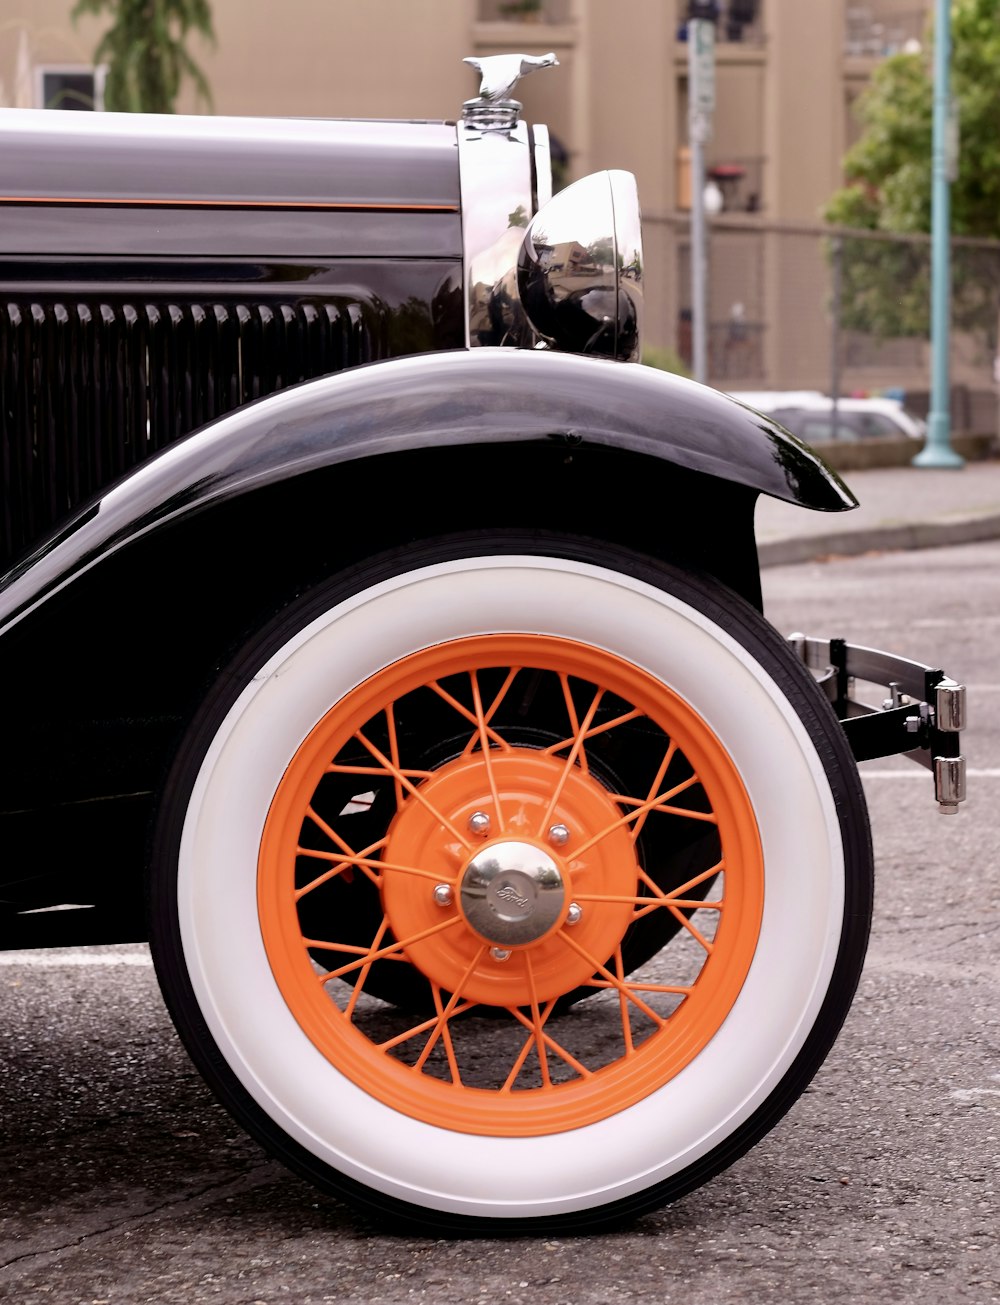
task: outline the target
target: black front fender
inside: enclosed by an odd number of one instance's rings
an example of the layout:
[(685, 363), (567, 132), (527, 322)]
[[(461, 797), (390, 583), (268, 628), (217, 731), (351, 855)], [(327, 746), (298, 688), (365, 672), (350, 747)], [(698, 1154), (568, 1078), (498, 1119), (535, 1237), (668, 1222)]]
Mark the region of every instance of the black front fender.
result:
[(654, 458), (813, 509), (837, 512), (857, 505), (850, 491), (813, 451), (762, 415), (709, 388), (651, 368), (550, 352), (481, 348), (379, 362), (288, 389), (228, 415), (166, 449), (116, 484), (8, 574), (0, 591), (0, 629), (8, 627), (74, 579), (135, 539), (200, 509), (315, 470), (363, 458), (411, 450), (528, 441), (553, 441), (613, 448)]

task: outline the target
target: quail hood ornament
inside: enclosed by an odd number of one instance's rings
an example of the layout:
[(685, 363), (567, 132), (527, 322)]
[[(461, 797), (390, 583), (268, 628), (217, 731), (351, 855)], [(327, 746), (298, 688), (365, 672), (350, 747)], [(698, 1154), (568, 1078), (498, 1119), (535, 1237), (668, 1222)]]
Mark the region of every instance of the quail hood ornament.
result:
[(515, 53), (482, 57), (466, 57), (463, 61), (479, 72), (481, 78), (479, 96), (464, 103), (463, 114), (465, 120), (485, 130), (507, 128), (515, 123), (522, 107), (519, 102), (510, 98), (521, 77), (539, 69), (558, 65), (559, 61), (553, 51), (542, 55)]

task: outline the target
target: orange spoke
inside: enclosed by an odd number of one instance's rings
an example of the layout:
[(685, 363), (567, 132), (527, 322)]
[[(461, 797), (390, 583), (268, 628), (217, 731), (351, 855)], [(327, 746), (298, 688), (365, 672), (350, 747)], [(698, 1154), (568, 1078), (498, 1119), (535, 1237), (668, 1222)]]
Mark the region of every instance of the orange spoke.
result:
[[(665, 799), (661, 802), (649, 805), (656, 811), (710, 824), (717, 824), (718, 820), (715, 814), (711, 812), (701, 812), (686, 808), (663, 804)], [(629, 820), (635, 815), (634, 811), (629, 817)], [(647, 804), (642, 804), (644, 810)]]
[[(637, 982), (632, 981), (627, 985), (630, 990), (637, 992), (646, 992), (688, 996), (693, 990), (692, 985), (677, 985)], [(605, 980), (591, 979), (584, 986), (591, 987), (597, 990), (617, 989), (617, 982), (612, 982)]]
[(424, 1047), (414, 1066), (416, 1070), (421, 1070), (439, 1038), (444, 1034), (448, 1021), (455, 1014), (455, 1009), (461, 1001), (460, 988), (468, 979), (477, 966), (486, 950), (485, 942), (474, 954), (463, 975), (462, 982), (451, 996), (444, 1008), (439, 1010), (437, 1019)]
[(641, 905), (637, 907), (632, 919), (638, 919), (648, 914), (653, 910), (665, 907), (674, 907), (698, 910), (715, 910), (721, 913), (724, 908), (724, 897), (710, 901), (680, 897), (684, 893), (724, 871), (724, 858), (707, 870), (669, 892), (664, 892), (643, 869), (639, 868), (639, 878), (650, 890), (651, 898), (639, 898)]
[(602, 974), (608, 982), (609, 986), (623, 994), (660, 1027), (665, 1027), (666, 1021), (649, 1006), (636, 996), (632, 986), (619, 979), (575, 941), (564, 928), (559, 931), (560, 938), (573, 950), (585, 958), (592, 967), (594, 973)]
[[(437, 682), (432, 680), (428, 686), (465, 719), (476, 728), (476, 732), (464, 751), (469, 751), (474, 743), (479, 737), (479, 727), (480, 723), (475, 714), (467, 708)], [(486, 725), (487, 737), (501, 749), (506, 749), (507, 745), (504, 738)]]
[(308, 949), (328, 950), (361, 954), (364, 959), (327, 972), (319, 978), (324, 983), (361, 968), (366, 961), (373, 961), (403, 954), (406, 948), (423, 939), (453, 927), (460, 922), (460, 918), (456, 915), (401, 941), (395, 941), (387, 946), (378, 950), (356, 948), (347, 945), (303, 938), (303, 945)]
[(724, 862), (720, 862), (683, 884), (667, 892), (661, 889), (646, 871), (640, 867), (638, 871), (640, 880), (650, 889), (649, 895), (631, 894), (611, 894), (575, 892), (574, 897), (578, 903), (629, 903), (637, 907), (632, 919), (637, 919), (671, 904), (682, 909), (723, 911), (725, 898), (709, 900), (685, 897), (680, 895), (723, 872)]
[(426, 779), (434, 773), (428, 770), (401, 767), (350, 765), (335, 763), (330, 763), (325, 769), (325, 773), (334, 774), (350, 774), (383, 777), (394, 777), (399, 774), (418, 779)]
[(555, 1002), (551, 1001), (547, 1004), (544, 1013), (540, 1011), (537, 996), (535, 980), (530, 953), (525, 953), (525, 961), (530, 997), (531, 1021), (534, 1031), (524, 1042), (500, 1091), (505, 1094), (510, 1092), (526, 1061), (531, 1049), (535, 1047), (539, 1062), (541, 1076), (544, 1088), (552, 1086), (547, 1054), (544, 1040), (543, 1027), (555, 1006)]
[(725, 858), (669, 892), (664, 892), (649, 875), (646, 871), (639, 867), (639, 877), (657, 898), (665, 902), (676, 898), (681, 894), (686, 894), (702, 883), (725, 870)]
[[(539, 1041), (537, 1033), (532, 1032), (523, 1042), (521, 1047), (503, 1084), (499, 1089), (500, 1094), (509, 1094), (524, 1065), (531, 1050)], [(547, 1061), (543, 1061), (543, 1076), (545, 1080), (546, 1086), (550, 1086)], [(542, 1043), (539, 1047), (540, 1061), (542, 1053)]]
[[(559, 677), (565, 706), (570, 724), (570, 737), (555, 747), (548, 750), (554, 752), (572, 743), (579, 733), (579, 722), (569, 683), (569, 677), (561, 673)], [(585, 752), (581, 759), (581, 765), (585, 773), (587, 773), (587, 760)]]
[(488, 730), (476, 673), (472, 671), (470, 675), (471, 688), (476, 716), (481, 753), (498, 825), (503, 826), (503, 817), (501, 801), (491, 760), (491, 750), (489, 744)]
[[(338, 863), (321, 875), (293, 893), (293, 898), (296, 902), (303, 896), (335, 878), (342, 876), (349, 883), (352, 877), (349, 873), (357, 863), (355, 858), (345, 856), (341, 857), (331, 853), (322, 853), (314, 850), (296, 847), (295, 852), (296, 856), (303, 856), (330, 861), (337, 861)], [(380, 880), (374, 875), (364, 866), (359, 866), (371, 881), (377, 885)]]
[[(344, 1009), (343, 1013), (348, 1021), (352, 1020), (355, 1007), (371, 969), (371, 962), (366, 962), (359, 973), (348, 1001)], [(378, 947), (389, 927), (388, 917), (384, 916), (382, 922), (373, 940), (373, 946)]]
[[(676, 752), (676, 743), (671, 740), (649, 789), (646, 800), (653, 799), (664, 779), (670, 764)], [(636, 841), (650, 813), (649, 809), (640, 812), (630, 832), (634, 843)]]
[(700, 783), (698, 775), (692, 775), (668, 791), (653, 799), (642, 799), (623, 794), (616, 794), (615, 801), (621, 805), (633, 807), (630, 818), (634, 819), (641, 813), (654, 810), (715, 821), (715, 816), (709, 813), (698, 812), (688, 808), (665, 805), (669, 800), (685, 790)]
[(705, 938), (700, 932), (682, 912), (676, 908), (673, 902), (667, 902), (665, 905), (688, 932), (703, 948), (707, 954), (711, 955), (714, 950), (714, 944)]
[[(446, 1023), (442, 1029), (441, 1041), (443, 1043), (452, 1083), (461, 1087), (462, 1082), (451, 1036), (449, 1027)], [(432, 985), (432, 992), (435, 1008), (439, 1018), (443, 1017), (443, 1007), (441, 997), (441, 989), (436, 985)]]
[[(583, 740), (590, 740), (631, 720), (642, 717), (644, 713), (638, 709), (634, 709), (610, 720), (602, 723), (587, 730)], [(575, 735), (571, 736), (547, 747), (543, 751), (545, 755), (554, 755), (571, 744)], [(581, 759), (581, 767), (586, 771), (586, 761), (585, 757)]]
[[(628, 1002), (624, 992), (620, 986), (618, 990), (618, 1005), (626, 1057), (635, 1051)], [(624, 964), (620, 945), (614, 952), (614, 961), (617, 981), (623, 986), (625, 978)]]
[(670, 894), (659, 894), (654, 898), (642, 895), (620, 895), (589, 893), (574, 893), (574, 900), (580, 903), (586, 902), (597, 903), (628, 903), (643, 908), (641, 913), (645, 915), (650, 907), (660, 908), (670, 903), (682, 908), (722, 910), (722, 899), (707, 901), (700, 899), (679, 899)]
[(351, 856), (298, 848), (299, 854), (329, 861), (338, 864), (334, 868), (294, 893), (296, 902), (306, 894), (338, 874), (346, 868), (359, 867), (377, 887), (382, 885), (382, 875), (370, 872), (374, 870), (395, 872), (418, 878), (424, 878), (436, 884), (441, 882), (441, 875), (407, 864), (403, 864), (370, 858), (360, 854)]
[[(576, 1059), (571, 1053), (547, 1033), (543, 1031), (541, 1035), (545, 1046), (580, 1075), (584, 1078), (593, 1077), (593, 1072)], [(533, 1037), (535, 1030), (535, 1024), (519, 1010), (512, 1006), (509, 1011), (523, 1026), (531, 1030)], [(554, 1003), (550, 1003), (547, 1012), (551, 1009)]]
[[(369, 957), (371, 950), (370, 945), (366, 946), (346, 943), (336, 943), (303, 937), (302, 942), (303, 946), (308, 949), (332, 950), (363, 957)], [(330, 976), (330, 972), (326, 972), (321, 976), (316, 976), (324, 983)], [(386, 959), (395, 959), (391, 957)]]
[(305, 811), (305, 818), (310, 820), (328, 837), (331, 842), (349, 856), (354, 856), (355, 852), (343, 837), (338, 834), (323, 818), (316, 813), (312, 806), (308, 805)]
[[(376, 1044), (380, 1051), (390, 1051), (435, 1027), (439, 1016), (435, 1015), (430, 1017), (388, 1040)], [(461, 1003), (453, 1012), (453, 1015), (460, 1015), (475, 1007), (478, 1003), (471, 1001)]]
[[(510, 668), (506, 677), (484, 716), (485, 723), (489, 724), (508, 692), (521, 668), (517, 667)], [(478, 735), (473, 735), (462, 751), (463, 756), (469, 755), (474, 748)], [(491, 738), (502, 748), (507, 746), (500, 735), (491, 734)], [(443, 691), (435, 685), (441, 696), (445, 696)]]
[(715, 909), (721, 913), (723, 909), (723, 900), (719, 898), (718, 902), (705, 902), (695, 899), (688, 901), (673, 902), (666, 900), (647, 899), (642, 899), (647, 905), (637, 908), (632, 917), (633, 921), (641, 919), (655, 910), (660, 910), (669, 905), (674, 904), (684, 909), (710, 910)]
[(397, 811), (401, 808), (404, 799), (400, 776), (403, 772), (400, 766), (397, 736), (395, 726), (395, 720), (393, 711), (394, 703), (388, 703), (385, 708), (385, 713), (390, 749), (390, 756), (394, 772), (393, 780)]
[(322, 884), (355, 867), (360, 868), (377, 887), (381, 884), (381, 875), (372, 872), (382, 868), (383, 863), (379, 860), (371, 858), (368, 854), (385, 846), (386, 839), (381, 839), (358, 854), (344, 854), (329, 852), (296, 846), (296, 855), (326, 861), (332, 863), (332, 868), (293, 893), (293, 897), (296, 902)]
[[(582, 722), (575, 732), (575, 737), (571, 748), (566, 757), (562, 774), (549, 798), (548, 804), (539, 829), (539, 833), (550, 825), (553, 813), (577, 758), (583, 753), (586, 734), (604, 694), (604, 689), (597, 688), (589, 708)], [(578, 855), (591, 844), (584, 844), (583, 848), (576, 850)]]
[[(615, 800), (621, 804), (634, 807), (632, 814), (634, 818), (641, 812), (652, 810), (663, 809), (662, 804), (669, 801), (685, 790), (700, 783), (700, 779), (697, 774), (693, 774), (686, 779), (680, 782), (672, 788), (658, 795), (642, 799), (623, 794), (617, 794)], [(706, 814), (689, 812), (688, 808), (678, 808), (682, 814)]]
[(395, 776), (406, 791), (434, 815), (456, 840), (464, 846), (469, 846), (468, 842), (451, 822), (445, 814), (432, 808), (422, 793), (420, 788), (412, 784), (405, 773), (394, 767), (388, 758), (373, 744), (366, 739), (360, 729), (355, 736), (369, 752)]
[(655, 810), (717, 825), (717, 819), (714, 813), (703, 813), (664, 804), (680, 792), (694, 784), (700, 782), (695, 775), (653, 800), (644, 801), (622, 795), (615, 795), (615, 801), (620, 804), (634, 805), (634, 809), (596, 833), (579, 847), (574, 849), (574, 856), (581, 856), (616, 829), (629, 824), (645, 811)]

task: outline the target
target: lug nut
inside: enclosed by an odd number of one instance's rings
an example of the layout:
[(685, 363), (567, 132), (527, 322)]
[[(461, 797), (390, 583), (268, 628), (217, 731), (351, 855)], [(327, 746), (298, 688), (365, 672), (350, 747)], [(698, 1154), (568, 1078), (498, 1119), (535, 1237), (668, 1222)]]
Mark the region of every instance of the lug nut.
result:
[(548, 832), (548, 839), (553, 846), (562, 847), (567, 843), (570, 835), (567, 826), (560, 823), (551, 826)]
[(490, 950), (490, 954), (493, 959), (498, 962), (505, 962), (509, 960), (511, 956), (511, 951), (494, 945)]
[(468, 822), (468, 826), (471, 832), (480, 837), (486, 837), (490, 829), (491, 824), (489, 815), (481, 811), (476, 811), (470, 815)]
[(433, 898), (436, 904), (442, 907), (446, 907), (452, 904), (453, 898), (453, 891), (450, 885), (443, 883), (438, 883), (433, 890)]
[(566, 924), (570, 926), (578, 924), (582, 918), (583, 912), (581, 906), (575, 902), (571, 902), (567, 910), (566, 919)]

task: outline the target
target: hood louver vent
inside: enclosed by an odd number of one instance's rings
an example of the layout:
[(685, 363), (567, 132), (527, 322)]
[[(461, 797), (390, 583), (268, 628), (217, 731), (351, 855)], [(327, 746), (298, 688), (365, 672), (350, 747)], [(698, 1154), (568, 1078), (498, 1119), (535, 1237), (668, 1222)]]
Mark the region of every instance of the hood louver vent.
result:
[(4, 490), (0, 542), (0, 570), (5, 569), (27, 546), (113, 480), (175, 440), (247, 402), (294, 384), (385, 356), (384, 314), (369, 303), (340, 298), (313, 303), (215, 302), (196, 303), (6, 302), (0, 305), (0, 465)]

